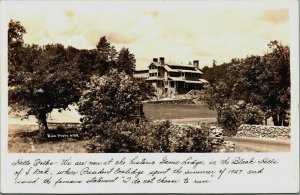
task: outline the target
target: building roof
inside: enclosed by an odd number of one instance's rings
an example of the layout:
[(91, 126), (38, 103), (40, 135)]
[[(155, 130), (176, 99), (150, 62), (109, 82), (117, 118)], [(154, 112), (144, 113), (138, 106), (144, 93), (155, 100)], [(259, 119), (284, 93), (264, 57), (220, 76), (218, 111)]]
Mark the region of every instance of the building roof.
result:
[(168, 80), (177, 81), (182, 81), (188, 83), (196, 83), (200, 84), (204, 83), (208, 83), (209, 82), (204, 79), (194, 80), (186, 80), (179, 77), (168, 77)]
[(178, 70), (176, 69), (172, 69), (168, 66), (164, 66), (165, 70), (167, 70), (169, 72), (178, 72)]
[(199, 70), (178, 70), (178, 72), (192, 73), (197, 73), (204, 74)]
[(179, 77), (168, 77), (169, 80), (176, 81), (185, 81), (185, 80)]
[(191, 70), (196, 69), (196, 67), (192, 65), (181, 65), (169, 64), (165, 64), (167, 65), (171, 67), (171, 68), (180, 69), (187, 69)]
[(134, 73), (135, 74), (148, 73), (149, 72), (148, 68), (147, 70), (135, 70)]
[(200, 70), (193, 66), (175, 65), (164, 64), (166, 65), (162, 66), (169, 72), (179, 72), (194, 73), (198, 73), (203, 74)]
[(148, 67), (152, 65), (153, 64), (156, 66), (161, 67), (165, 66), (163, 65), (158, 62), (151, 62), (151, 63)]
[(191, 81), (193, 80), (187, 80), (184, 82), (189, 83), (202, 84), (202, 82), (198, 80), (199, 81), (195, 80)]
[(150, 77), (145, 80), (149, 81), (153, 80), (151, 81), (156, 80), (164, 80), (164, 78), (154, 77)]

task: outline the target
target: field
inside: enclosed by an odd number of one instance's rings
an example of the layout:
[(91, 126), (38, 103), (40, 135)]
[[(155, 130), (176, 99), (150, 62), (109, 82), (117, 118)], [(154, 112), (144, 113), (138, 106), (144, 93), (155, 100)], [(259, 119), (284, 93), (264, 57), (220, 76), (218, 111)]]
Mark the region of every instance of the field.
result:
[[(14, 153), (86, 153), (86, 150), (84, 146), (88, 143), (88, 140), (81, 140), (68, 138), (60, 139), (62, 140), (56, 139), (51, 139), (44, 141), (37, 141), (38, 133), (38, 125), (9, 125), (8, 140), (8, 151)], [(56, 133), (54, 129), (49, 132), (52, 134)]]
[(199, 119), (216, 119), (216, 112), (209, 109), (207, 105), (201, 105), (189, 104), (185, 105), (171, 104), (144, 104), (144, 110), (146, 117), (156, 119), (192, 119), (190, 118)]
[[(38, 125), (27, 125), (17, 124), (19, 125), (10, 124), (9, 127), (8, 139), (9, 141), (8, 148), (9, 152), (18, 153), (85, 153), (86, 151), (85, 146), (90, 140), (73, 139), (69, 138), (65, 138), (60, 140), (52, 139), (41, 142), (36, 141), (38, 136)], [(146, 117), (154, 119), (167, 119), (177, 123), (185, 122), (189, 122), (201, 120), (204, 121), (215, 121), (216, 113), (213, 111), (209, 110), (207, 106), (203, 105), (181, 105), (159, 104), (144, 104), (144, 110)], [(61, 117), (55, 114), (53, 117)], [(54, 133), (54, 129), (49, 132)], [(68, 112), (67, 116), (71, 116)]]

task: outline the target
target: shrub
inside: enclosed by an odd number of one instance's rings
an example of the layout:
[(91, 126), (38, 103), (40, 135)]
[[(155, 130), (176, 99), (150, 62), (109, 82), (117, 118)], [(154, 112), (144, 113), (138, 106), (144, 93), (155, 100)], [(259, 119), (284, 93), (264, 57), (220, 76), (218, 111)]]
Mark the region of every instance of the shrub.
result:
[(102, 128), (87, 147), (88, 152), (109, 152), (113, 153), (116, 152), (120, 153), (125, 152), (164, 152), (168, 151), (168, 122), (157, 122), (145, 120), (141, 120), (137, 122), (123, 120), (118, 122), (114, 121), (107, 122), (102, 125)]
[(248, 124), (252, 125), (259, 124), (263, 124), (264, 117), (264, 113), (262, 111), (259, 107), (249, 103), (247, 104), (243, 103), (245, 104), (239, 105), (241, 106), (240, 117), (239, 117), (242, 124)]
[(136, 138), (136, 134), (135, 134), (138, 129), (136, 124), (134, 123), (129, 122), (125, 121), (121, 121), (117, 122), (110, 121), (108, 122), (107, 122), (101, 126), (101, 130), (100, 132), (99, 130), (97, 135), (93, 137), (90, 144), (88, 144), (87, 149), (90, 152), (108, 152), (112, 153), (119, 152), (119, 153), (124, 152), (136, 152), (140, 150), (139, 145), (135, 139)]
[(222, 125), (225, 129), (231, 131), (235, 131), (237, 128), (239, 124), (239, 111), (237, 107), (233, 105), (228, 104), (224, 104), (222, 108), (220, 109), (218, 113), (218, 117), (217, 119), (218, 123)]
[(210, 145), (210, 141), (208, 137), (209, 131), (209, 125), (199, 125), (194, 127), (186, 125), (176, 125), (172, 124), (168, 121), (154, 121), (145, 119), (136, 123), (127, 121), (111, 122), (104, 123), (102, 131), (97, 131), (103, 133), (94, 136), (90, 144), (86, 145), (89, 152), (108, 152), (112, 153), (116, 152), (120, 153), (125, 152), (153, 152), (157, 153), (164, 152), (208, 152), (211, 150)]
[(259, 107), (249, 103), (247, 105), (244, 101), (240, 101), (237, 103), (232, 103), (234, 102), (228, 103), (226, 103), (218, 109), (218, 123), (220, 123), (227, 130), (231, 131), (236, 132), (238, 127), (242, 124), (263, 124), (264, 114)]
[(170, 152), (209, 152), (211, 151), (211, 147), (209, 137), (210, 126), (205, 123), (201, 123), (201, 124), (195, 126), (187, 125), (180, 125), (172, 124), (170, 128)]
[(82, 124), (81, 127), (84, 132), (89, 131), (92, 135), (99, 131), (104, 130), (102, 126), (111, 121), (116, 122), (127, 120), (131, 120), (134, 118), (134, 114), (138, 108), (141, 96), (141, 92), (139, 88), (139, 85), (134, 82), (131, 77), (122, 72), (120, 74), (117, 70), (113, 69), (108, 74), (101, 77), (97, 76), (93, 76), (91, 80), (83, 94), (78, 104), (79, 108), (78, 109), (79, 113), (84, 116), (81, 119)]

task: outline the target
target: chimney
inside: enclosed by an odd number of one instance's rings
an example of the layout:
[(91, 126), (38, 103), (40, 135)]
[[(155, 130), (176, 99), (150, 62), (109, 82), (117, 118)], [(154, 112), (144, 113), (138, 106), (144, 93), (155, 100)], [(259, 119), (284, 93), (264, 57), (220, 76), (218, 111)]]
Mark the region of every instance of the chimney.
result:
[(164, 57), (160, 57), (159, 60), (160, 64), (163, 65), (164, 65)]
[(193, 62), (193, 66), (195, 66), (198, 70), (199, 68), (199, 60), (194, 60)]
[(158, 58), (153, 58), (153, 62), (158, 62)]

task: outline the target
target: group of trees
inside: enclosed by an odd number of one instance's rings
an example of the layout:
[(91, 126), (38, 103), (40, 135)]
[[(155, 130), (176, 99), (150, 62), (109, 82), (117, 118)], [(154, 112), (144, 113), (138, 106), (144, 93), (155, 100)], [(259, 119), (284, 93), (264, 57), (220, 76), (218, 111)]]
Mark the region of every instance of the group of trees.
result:
[[(25, 111), (24, 119), (33, 114), (37, 119), (39, 124), (41, 137), (44, 136), (48, 129), (47, 124), (47, 114), (54, 109), (67, 109), (70, 104), (78, 103), (83, 91), (87, 89), (87, 84), (91, 82), (91, 78), (98, 77), (108, 74), (112, 70), (129, 76), (132, 81), (132, 76), (135, 69), (135, 65), (136, 61), (134, 55), (130, 52), (128, 48), (122, 48), (119, 52), (107, 41), (106, 37), (101, 37), (95, 48), (90, 50), (84, 49), (77, 49), (71, 46), (65, 47), (60, 44), (50, 44), (42, 46), (25, 44), (22, 37), (26, 33), (26, 29), (17, 21), (10, 20), (9, 24), (8, 35), (8, 68), (9, 76), (8, 80), (9, 90), (9, 105), (12, 111)], [(151, 88), (141, 81), (136, 81), (141, 88), (148, 90), (142, 92), (146, 93), (151, 92)], [(148, 97), (144, 93), (143, 97)]]
[(201, 70), (203, 73), (203, 79), (207, 80), (210, 83), (215, 83), (220, 80), (223, 79), (226, 74), (227, 68), (232, 65), (239, 63), (239, 59), (234, 58), (234, 59), (230, 60), (232, 61), (228, 63), (225, 62), (219, 65), (217, 65), (215, 60), (213, 61), (213, 65), (212, 67), (204, 66)]
[(278, 126), (283, 125), (285, 126), (289, 124), (288, 117), (288, 113), (290, 109), (290, 52), (289, 47), (281, 44), (277, 41), (271, 41), (268, 45), (271, 51), (271, 52), (261, 56), (249, 56), (243, 59), (234, 59), (225, 70), (223, 76), (218, 79), (215, 79), (206, 90), (206, 100), (211, 108), (216, 110), (218, 114), (218, 121), (226, 126), (229, 126), (234, 129), (241, 123), (256, 124), (262, 124), (264, 119), (272, 117), (274, 125)]

